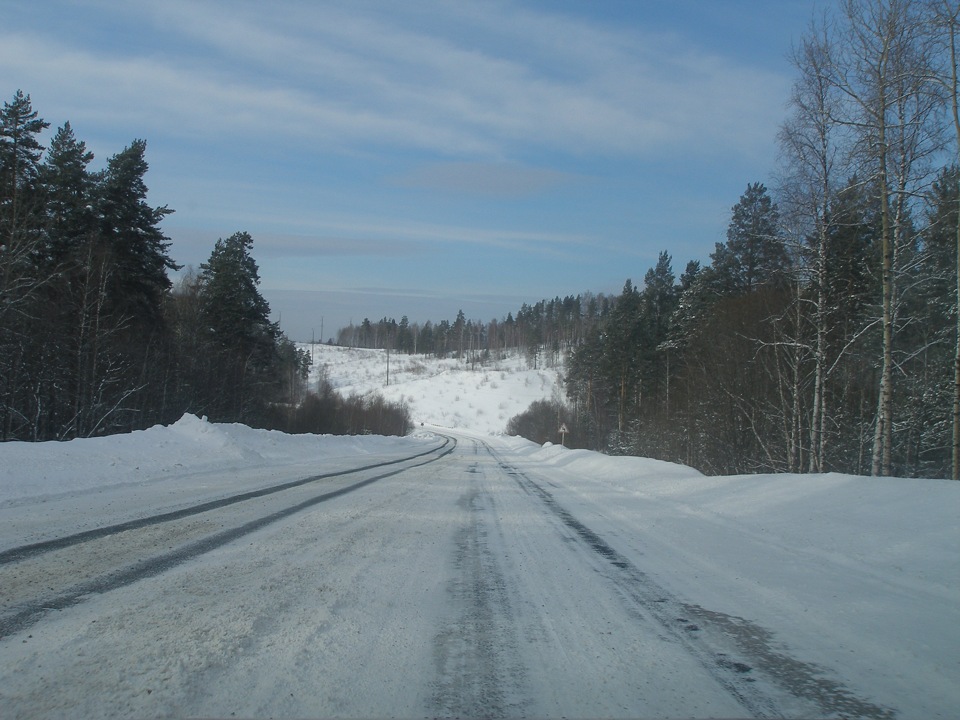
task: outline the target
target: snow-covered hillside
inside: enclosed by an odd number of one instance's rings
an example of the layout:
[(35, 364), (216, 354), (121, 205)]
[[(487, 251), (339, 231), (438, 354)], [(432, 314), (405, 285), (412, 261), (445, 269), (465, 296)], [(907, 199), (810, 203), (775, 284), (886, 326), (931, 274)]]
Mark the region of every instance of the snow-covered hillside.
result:
[(533, 401), (562, 396), (563, 391), (559, 368), (529, 368), (526, 359), (516, 354), (484, 363), (392, 353), (388, 355), (385, 351), (305, 344), (300, 347), (311, 353), (313, 364), (310, 377), (311, 387), (315, 387), (317, 379), (323, 372), (329, 381), (342, 395), (379, 393), (388, 400), (407, 404), (414, 424), (427, 423), (445, 427), (467, 429), (486, 434), (501, 434), (511, 417), (524, 411)]

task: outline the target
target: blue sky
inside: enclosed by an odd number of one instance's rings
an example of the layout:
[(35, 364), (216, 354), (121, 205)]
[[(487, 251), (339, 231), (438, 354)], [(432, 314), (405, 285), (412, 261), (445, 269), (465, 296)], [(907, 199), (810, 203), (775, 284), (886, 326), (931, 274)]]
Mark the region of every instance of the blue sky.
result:
[(263, 293), (291, 338), (328, 337), (350, 320), (408, 315), (411, 321), (453, 319), (460, 308), (473, 319), (499, 318), (541, 298), (592, 292), (618, 293), (627, 277), (639, 283), (662, 249), (670, 252), (678, 275), (690, 259), (705, 260), (725, 232), (731, 207), (751, 181), (771, 183), (777, 156), (776, 137), (795, 74), (787, 59), (819, 5), (811, 0), (524, 0), (296, 1), (166, 0), (162, 2), (6, 0), (0, 34), (0, 92), (6, 102), (21, 88), (53, 130), (67, 120), (96, 155), (95, 168), (136, 138), (147, 139), (149, 201), (176, 210), (164, 223), (175, 261), (196, 267), (208, 257), (216, 239), (244, 229), (253, 236)]

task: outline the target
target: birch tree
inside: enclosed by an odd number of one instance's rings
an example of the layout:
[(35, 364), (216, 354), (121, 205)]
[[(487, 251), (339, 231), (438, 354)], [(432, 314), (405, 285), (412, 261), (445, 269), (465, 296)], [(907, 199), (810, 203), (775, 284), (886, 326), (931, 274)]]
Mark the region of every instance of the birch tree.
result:
[(890, 475), (893, 467), (893, 450), (895, 341), (898, 280), (907, 243), (911, 242), (909, 216), (910, 203), (922, 173), (922, 161), (929, 151), (934, 133), (931, 123), (938, 102), (929, 92), (930, 61), (928, 40), (920, 3), (913, 0), (844, 0), (842, 7), (842, 28), (830, 62), (829, 82), (842, 94), (844, 101), (837, 119), (855, 134), (857, 159), (866, 172), (865, 177), (879, 196), (881, 228), (881, 366), (871, 466), (872, 475)]
[(828, 264), (829, 244), (834, 219), (830, 206), (835, 192), (837, 169), (841, 159), (836, 118), (838, 111), (837, 88), (830, 82), (829, 69), (832, 42), (827, 21), (812, 25), (808, 34), (793, 54), (792, 61), (799, 73), (791, 98), (791, 114), (780, 133), (781, 146), (788, 166), (784, 197), (799, 232), (807, 238), (802, 253), (807, 259), (805, 266), (812, 295), (813, 348), (812, 352), (814, 365), (809, 426), (808, 472), (822, 472), (825, 464), (827, 408), (826, 387), (830, 364), (827, 339), (830, 320)]

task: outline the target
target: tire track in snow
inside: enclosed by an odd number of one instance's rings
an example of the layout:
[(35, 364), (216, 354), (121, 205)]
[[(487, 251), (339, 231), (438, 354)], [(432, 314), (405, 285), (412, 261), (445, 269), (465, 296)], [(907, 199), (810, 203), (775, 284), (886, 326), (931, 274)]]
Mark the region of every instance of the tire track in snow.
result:
[(523, 687), (526, 672), (519, 657), (515, 610), (508, 593), (506, 577), (498, 562), (498, 556), (490, 545), (502, 540), (502, 533), (495, 521), (494, 500), (484, 488), (484, 472), (480, 463), (473, 462), (465, 470), (471, 484), (457, 504), (467, 515), (467, 521), (456, 535), (453, 561), (456, 573), (447, 590), (459, 611), (456, 618), (444, 626), (434, 640), (434, 660), (438, 678), (431, 701), (431, 711), (443, 716), (470, 717), (522, 716), (529, 703)]
[[(605, 561), (612, 570), (603, 574), (616, 586), (635, 612), (654, 619), (669, 637), (690, 652), (711, 676), (754, 717), (781, 717), (795, 713), (782, 707), (785, 699), (794, 698), (815, 707), (818, 715), (893, 720), (896, 712), (858, 697), (841, 683), (831, 677), (827, 669), (795, 659), (775, 643), (773, 633), (745, 619), (704, 609), (700, 606), (682, 601), (667, 591), (563, 507), (550, 492), (523, 472), (503, 461), (487, 443), (481, 443), (501, 469), (513, 478), (523, 491), (536, 497), (590, 550)], [(778, 698), (774, 688), (787, 692), (788, 698)]]
[[(420, 461), (366, 478), (356, 483), (328, 491), (218, 532), (209, 532), (199, 539), (128, 565), (105, 572), (65, 588), (49, 588), (46, 592), (25, 601), (14, 601), (0, 611), (0, 640), (37, 623), (48, 611), (65, 609), (82, 601), (85, 596), (104, 593), (146, 578), (158, 575), (178, 565), (309, 508), (362, 488), (375, 482), (434, 462), (452, 453), (458, 442), (449, 436), (442, 445), (429, 451), (396, 460), (332, 474), (326, 477), (344, 475), (416, 460)], [(0, 578), (0, 586), (11, 587), (22, 582), (17, 571), (26, 564), (43, 559), (44, 553), (75, 548), (81, 554), (77, 559), (65, 558), (60, 565), (83, 566), (82, 548), (84, 544), (112, 536), (101, 533), (93, 537), (86, 537), (86, 532), (80, 540), (76, 535), (63, 539), (72, 541), (64, 545), (36, 551), (24, 561), (8, 560), (3, 570), (9, 579)], [(224, 508), (252, 498), (246, 493), (214, 502), (222, 504), (213, 509), (208, 502), (185, 510), (194, 510), (175, 518), (167, 517), (173, 513), (143, 519), (148, 522), (124, 530), (133, 531), (215, 509)], [(261, 497), (289, 489), (301, 487), (324, 476), (314, 477), (267, 488), (252, 497)], [(161, 541), (151, 539), (151, 543), (165, 546), (178, 540), (177, 525), (171, 525), (169, 536)]]
[(354, 474), (406, 462), (438, 452), (453, 442), (456, 446), (456, 439), (441, 435), (445, 440), (439, 447), (398, 459), (366, 465), (351, 469), (316, 475), (237, 494), (173, 511), (97, 528), (54, 539), (24, 545), (0, 551), (0, 565), (18, 561), (34, 556), (123, 532), (174, 521), (218, 509), (249, 500), (267, 496), (322, 480)]

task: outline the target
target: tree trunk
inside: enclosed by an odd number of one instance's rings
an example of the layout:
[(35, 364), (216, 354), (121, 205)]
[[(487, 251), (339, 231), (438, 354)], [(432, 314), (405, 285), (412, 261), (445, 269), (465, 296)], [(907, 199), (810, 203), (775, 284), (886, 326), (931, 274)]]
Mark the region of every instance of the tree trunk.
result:
[(887, 77), (890, 39), (889, 34), (884, 39), (884, 47), (876, 67), (879, 80), (877, 84), (878, 96), (873, 110), (877, 124), (877, 160), (879, 171), (878, 186), (881, 208), (882, 288), (882, 362), (876, 423), (872, 456), (871, 475), (890, 475), (891, 462), (893, 396), (892, 387), (893, 353), (893, 315), (894, 273), (892, 230), (890, 216), (886, 114), (888, 106), (887, 89)]
[[(956, 332), (953, 410), (952, 465), (952, 479), (960, 481), (960, 207), (958, 207), (957, 222), (957, 240), (956, 291), (957, 323)], [(957, 22), (957, 10), (953, 10), (948, 19), (949, 50), (951, 71), (950, 75), (951, 107), (954, 125), (957, 152), (960, 157), (960, 108), (958, 108), (958, 73), (956, 44)], [(960, 205), (960, 197), (957, 204)]]
[[(892, 382), (893, 356), (892, 352), (893, 340), (893, 244), (891, 239), (890, 214), (885, 165), (886, 161), (885, 152), (881, 150), (883, 156), (880, 183), (881, 203), (882, 252), (882, 362), (876, 426), (875, 430), (871, 472), (874, 476), (891, 474), (892, 425), (893, 403)], [(884, 143), (882, 127), (880, 143)]]

